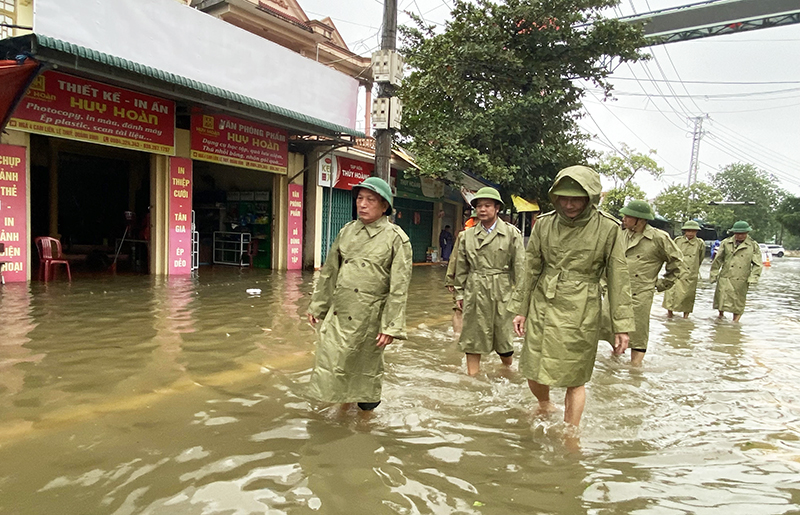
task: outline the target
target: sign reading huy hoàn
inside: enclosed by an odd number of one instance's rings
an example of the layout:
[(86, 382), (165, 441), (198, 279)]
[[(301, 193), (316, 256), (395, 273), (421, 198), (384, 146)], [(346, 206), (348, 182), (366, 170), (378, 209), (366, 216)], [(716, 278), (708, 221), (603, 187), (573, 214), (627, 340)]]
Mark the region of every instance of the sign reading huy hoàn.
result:
[(191, 116), (191, 157), (195, 159), (281, 174), (287, 174), (288, 158), (288, 133), (284, 130), (226, 115), (210, 114), (197, 110)]
[(36, 78), (8, 123), (8, 128), (70, 139), (167, 155), (175, 155), (175, 102), (53, 71), (47, 71)]
[(27, 282), (27, 255), (28, 251), (27, 234), (26, 151), (25, 147), (6, 145), (0, 145), (0, 240), (4, 245), (4, 252), (0, 254), (0, 260), (4, 281), (9, 282)]

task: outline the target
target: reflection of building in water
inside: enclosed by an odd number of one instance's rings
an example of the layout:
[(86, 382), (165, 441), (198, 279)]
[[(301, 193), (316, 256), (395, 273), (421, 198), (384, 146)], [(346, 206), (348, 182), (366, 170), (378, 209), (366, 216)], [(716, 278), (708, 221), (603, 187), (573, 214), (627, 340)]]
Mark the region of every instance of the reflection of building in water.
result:
[(36, 326), (31, 310), (31, 300), (32, 294), (26, 286), (9, 284), (3, 287), (2, 295), (0, 295), (0, 311), (3, 320), (0, 335), (2, 342), (0, 360), (0, 389), (2, 393), (0, 397), (0, 406), (11, 407), (15, 405), (17, 401), (16, 395), (23, 390), (25, 383), (25, 368), (19, 365), (23, 363), (38, 363), (44, 358), (44, 354), (33, 351), (25, 345), (31, 341), (29, 334)]

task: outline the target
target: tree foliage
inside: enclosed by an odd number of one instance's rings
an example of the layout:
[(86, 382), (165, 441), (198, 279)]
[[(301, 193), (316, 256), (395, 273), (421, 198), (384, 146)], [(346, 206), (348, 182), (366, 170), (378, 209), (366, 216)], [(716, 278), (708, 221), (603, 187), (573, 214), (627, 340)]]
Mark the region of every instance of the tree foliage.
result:
[(729, 216), (720, 218), (719, 222), (722, 228), (728, 228), (737, 220), (747, 220), (753, 229), (752, 236), (758, 241), (772, 241), (780, 227), (776, 216), (776, 212), (783, 199), (787, 196), (786, 192), (778, 186), (779, 182), (775, 176), (750, 164), (736, 163), (727, 166), (713, 176), (712, 183), (722, 194), (724, 201), (750, 202), (754, 205), (738, 205), (730, 206)]
[(581, 114), (583, 90), (576, 81), (581, 78), (610, 92), (607, 77), (619, 63), (637, 61), (643, 57), (639, 50), (645, 43), (640, 27), (601, 17), (602, 10), (617, 3), (613, 0), (508, 0), (499, 4), (488, 0), (455, 0), (450, 21), (440, 34), (417, 19), (417, 27), (401, 27), (404, 55), (413, 72), (403, 81), (399, 94), (403, 101), (403, 130), (408, 145), (415, 154), (424, 174), (456, 180), (463, 170), (503, 184), (510, 192), (541, 199), (561, 167), (587, 162), (590, 153), (585, 146), (586, 136), (575, 123)]
[[(709, 205), (710, 202), (717, 202), (723, 200), (723, 194), (713, 186), (704, 182), (697, 182), (690, 188), (683, 185), (671, 185), (660, 192), (653, 203), (660, 215), (672, 221), (683, 223), (691, 219), (698, 219), (707, 224), (719, 225), (721, 220), (729, 220), (733, 215), (729, 207), (723, 206), (717, 206)], [(691, 194), (687, 210), (687, 198), (690, 192)]]
[(784, 199), (781, 203), (777, 211), (776, 218), (786, 231), (793, 236), (800, 237), (800, 197), (791, 196)]
[(655, 150), (651, 150), (646, 154), (637, 153), (622, 143), (620, 151), (621, 155), (609, 153), (602, 157), (596, 167), (597, 171), (602, 175), (610, 179), (614, 186), (605, 193), (601, 206), (603, 210), (615, 216), (620, 217), (619, 211), (630, 200), (635, 199), (644, 200), (646, 196), (644, 191), (633, 181), (640, 172), (645, 172), (657, 179), (663, 175), (664, 171), (651, 156), (655, 154)]

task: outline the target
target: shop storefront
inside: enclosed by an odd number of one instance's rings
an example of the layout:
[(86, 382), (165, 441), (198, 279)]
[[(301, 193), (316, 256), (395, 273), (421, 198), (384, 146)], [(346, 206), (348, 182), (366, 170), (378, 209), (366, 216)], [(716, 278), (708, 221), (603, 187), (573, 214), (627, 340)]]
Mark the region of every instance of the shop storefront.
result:
[(272, 268), (274, 219), (273, 198), (275, 175), (286, 175), (288, 164), (288, 133), (284, 130), (230, 116), (199, 110), (191, 114), (191, 156), (194, 161), (196, 226), (199, 234), (199, 265), (228, 265)]

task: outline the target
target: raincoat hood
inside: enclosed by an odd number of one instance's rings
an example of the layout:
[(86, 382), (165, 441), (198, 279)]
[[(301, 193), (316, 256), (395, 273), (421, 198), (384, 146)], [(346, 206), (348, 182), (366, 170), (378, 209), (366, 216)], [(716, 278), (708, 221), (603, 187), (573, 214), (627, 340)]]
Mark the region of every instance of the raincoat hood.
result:
[[(599, 202), (602, 188), (599, 174), (594, 170), (586, 166), (576, 165), (561, 170), (557, 175), (549, 193), (549, 198), (560, 218), (565, 221), (576, 222), (588, 219), (594, 209), (595, 211)], [(587, 193), (589, 197), (589, 202), (584, 211), (573, 220), (568, 218), (561, 212), (556, 200), (557, 195), (552, 193), (557, 187), (559, 183), (567, 176), (577, 182)]]

